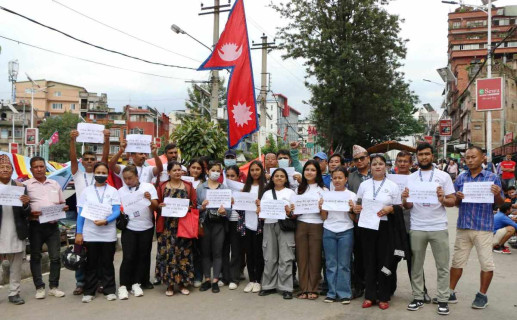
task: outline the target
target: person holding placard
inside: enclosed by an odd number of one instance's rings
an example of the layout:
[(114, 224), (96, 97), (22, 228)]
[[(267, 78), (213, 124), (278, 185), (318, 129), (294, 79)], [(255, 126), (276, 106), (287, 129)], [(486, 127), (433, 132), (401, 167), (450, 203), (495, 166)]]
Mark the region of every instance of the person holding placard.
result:
[(149, 272), (150, 274), (152, 244), (154, 231), (154, 211), (158, 209), (158, 196), (155, 188), (152, 184), (138, 181), (138, 173), (135, 166), (128, 166), (123, 169), (122, 174), (125, 182), (125, 186), (118, 190), (119, 196), (124, 207), (124, 214), (128, 215), (129, 219), (126, 229), (122, 230), (121, 240), (123, 253), (123, 259), (120, 268), (120, 286), (118, 290), (118, 296), (120, 300), (127, 300), (129, 296), (128, 287), (136, 298), (144, 295), (140, 285), (149, 282)]
[[(49, 295), (56, 297), (64, 297), (65, 293), (58, 288), (59, 284), (61, 264), (60, 254), (61, 240), (60, 235), (61, 235), (57, 221), (53, 221), (45, 223), (39, 223), (39, 217), (42, 213), (41, 208), (65, 203), (65, 201), (61, 187), (55, 180), (47, 179), (46, 174), (46, 165), (45, 160), (41, 157), (37, 156), (30, 159), (32, 178), (24, 182), (27, 189), (27, 193), (30, 198), (31, 213), (29, 217), (29, 239), (31, 256), (30, 263), (31, 272), (36, 290), (36, 299), (44, 299), (46, 295), (45, 288), (45, 284), (42, 278), (41, 259), (42, 247), (44, 243), (47, 245), (50, 263), (49, 287), (50, 287)], [(66, 205), (63, 210), (69, 210)]]
[(428, 143), (420, 143), (416, 149), (419, 170), (411, 174), (408, 179), (408, 185), (417, 184), (423, 185), (431, 183), (438, 183), (436, 194), (438, 202), (434, 204), (428, 203), (416, 203), (408, 202), (410, 191), (407, 187), (402, 194), (403, 208), (411, 210), (410, 217), (410, 238), (412, 258), (412, 267), (411, 282), (413, 293), (413, 301), (408, 305), (407, 309), (414, 312), (424, 306), (424, 287), (423, 268), (428, 244), (431, 244), (432, 253), (436, 263), (437, 273), (437, 299), (438, 305), (437, 312), (442, 315), (449, 315), (449, 255), (448, 220), (445, 208), (454, 206), (456, 199), (453, 181), (447, 172), (435, 169), (433, 165), (433, 147)]
[[(278, 290), (281, 291), (284, 299), (292, 299), (293, 285), (293, 263), (295, 259), (295, 246), (294, 231), (285, 231), (281, 229), (279, 222), (275, 219), (265, 219), (263, 230), (264, 265), (264, 270), (261, 281), (262, 290), (259, 292), (259, 296), (265, 296), (274, 293)], [(282, 200), (285, 202), (285, 219), (294, 219), (289, 202), (291, 197), (294, 195), (294, 191), (290, 189), (288, 177), (287, 173), (284, 169), (280, 168), (275, 170), (267, 186), (261, 199)], [(260, 216), (260, 202), (257, 208)]]
[[(167, 285), (165, 296), (174, 296), (174, 285), (178, 285), (180, 289), (180, 293), (184, 295), (190, 295), (188, 288), (192, 283), (194, 279), (193, 252), (193, 239), (183, 238), (177, 236), (178, 232), (179, 218), (173, 217), (163, 217), (159, 211), (156, 224), (157, 242), (158, 252), (156, 258), (156, 269), (155, 274), (157, 280)], [(170, 179), (161, 183), (158, 189), (159, 207), (165, 207), (164, 199), (169, 198), (190, 199), (189, 209), (197, 208), (197, 197), (196, 192), (191, 183), (186, 181), (181, 180), (181, 164), (175, 161), (170, 161), (167, 166)]]
[[(210, 205), (207, 199), (207, 190), (228, 189), (225, 185), (218, 182), (222, 169), (221, 163), (215, 162), (211, 162), (208, 166), (208, 171), (209, 179), (198, 187), (197, 191), (198, 207), (200, 211), (200, 222), (204, 231), (204, 235), (201, 239), (201, 248), (204, 282), (201, 284), (200, 291), (205, 291), (211, 288), (213, 293), (220, 292), (218, 282), (222, 271), (223, 257), (223, 249), (225, 233), (227, 227), (228, 215), (232, 214), (230, 208), (225, 209), (222, 204), (219, 208), (206, 208)], [(213, 268), (213, 278), (211, 282), (211, 271)]]
[[(472, 247), (476, 248), (478, 259), (481, 267), (480, 282), (480, 288), (472, 304), (473, 309), (484, 309), (488, 304), (487, 291), (491, 282), (495, 265), (493, 260), (492, 249), (494, 223), (493, 204), (498, 206), (504, 203), (501, 181), (496, 174), (482, 169), (482, 164), (485, 156), (481, 148), (473, 146), (467, 149), (465, 153), (465, 159), (468, 169), (458, 176), (454, 184), (456, 192), (456, 204), (459, 208), (455, 243), (450, 275), (450, 291), (449, 302), (457, 300), (455, 290), (469, 257)], [(490, 191), (493, 196), (493, 201), (488, 203), (468, 203), (464, 193), (465, 184), (481, 182), (491, 182)]]
[[(155, 143), (151, 142), (151, 153), (155, 161), (155, 166), (144, 166), (147, 158), (147, 153), (136, 153), (134, 152), (130, 153), (130, 157), (132, 164), (136, 166), (138, 173), (139, 181), (142, 182), (151, 183), (154, 178), (163, 171), (163, 165), (157, 153), (157, 148)], [(110, 159), (109, 164), (110, 169), (121, 178), (123, 183), (125, 183), (122, 175), (122, 171), (126, 166), (117, 164), (120, 157), (125, 151), (127, 145), (127, 141), (125, 139), (121, 144), (118, 152)]]
[[(120, 214), (120, 199), (117, 190), (106, 183), (109, 172), (108, 165), (99, 161), (94, 167), (94, 175), (95, 183), (87, 187), (82, 194), (78, 202), (78, 211), (77, 228), (75, 242), (78, 245), (84, 245), (87, 250), (87, 262), (85, 271), (86, 275), (82, 303), (89, 303), (94, 299), (99, 279), (97, 270), (100, 264), (102, 268), (102, 273), (103, 293), (108, 301), (112, 301), (117, 299), (116, 293), (115, 272), (113, 262), (116, 248), (117, 234), (115, 222)], [(106, 211), (98, 211), (102, 209)]]
[(352, 255), (354, 236), (354, 227), (353, 220), (350, 215), (354, 215), (352, 209), (357, 197), (354, 193), (346, 189), (346, 184), (348, 172), (345, 168), (338, 166), (332, 170), (332, 184), (335, 188), (335, 192), (339, 192), (344, 199), (349, 199), (348, 207), (338, 211), (333, 211), (321, 210), (321, 216), (324, 221), (323, 226), (323, 245), (325, 257), (326, 272), (328, 287), (327, 295), (324, 301), (329, 303), (338, 301), (344, 304), (349, 304), (352, 298), (351, 285), (351, 271), (350, 264)]
[[(400, 216), (401, 230), (397, 230), (405, 235), (402, 211), (400, 207), (400, 194), (398, 185), (386, 178), (386, 158), (381, 154), (371, 154), (370, 159), (370, 166), (372, 178), (362, 182), (357, 193), (357, 198), (362, 199), (362, 204), (354, 205), (354, 213), (360, 214), (358, 223), (365, 274), (365, 299), (362, 305), (363, 308), (369, 308), (379, 300), (379, 308), (383, 310), (388, 309), (391, 295), (391, 277), (394, 271), (395, 261), (393, 257), (398, 248), (393, 249), (390, 245), (390, 240), (395, 238), (396, 227), (393, 227), (397, 206)], [(362, 223), (365, 218), (377, 219), (377, 228), (366, 226)], [(378, 206), (374, 212), (367, 212), (373, 205)]]
[(20, 296), (22, 266), (26, 245), (26, 239), (29, 235), (28, 218), (31, 211), (30, 205), (30, 199), (27, 193), (26, 187), (22, 184), (11, 179), (13, 172), (13, 167), (8, 156), (4, 154), (0, 156), (0, 186), (7, 186), (16, 187), (25, 189), (24, 194), (19, 197), (21, 206), (4, 205), (0, 205), (0, 265), (3, 258), (9, 261), (9, 288), (8, 301), (15, 305), (20, 305), (26, 303)]
[[(299, 272), (299, 280), (301, 292), (296, 298), (314, 300), (318, 298), (318, 287), (321, 277), (322, 248), (323, 228), (323, 221), (320, 215), (319, 208), (317, 211), (300, 215), (297, 219), (297, 225), (295, 237), (297, 260), (297, 264)], [(294, 194), (307, 196), (309, 198), (318, 197), (316, 198), (321, 199), (324, 191), (327, 190), (323, 182), (320, 165), (316, 160), (309, 160), (304, 164), (302, 180)], [(291, 209), (295, 211), (295, 205), (291, 203)]]
[[(263, 235), (263, 222), (258, 219), (258, 215), (256, 211), (245, 211), (244, 215), (241, 216), (238, 223), (238, 229), (244, 238), (243, 244), (246, 252), (246, 262), (249, 278), (249, 282), (244, 289), (244, 292), (249, 293), (249, 292), (258, 293), (261, 289), (261, 280), (264, 267), (264, 261), (262, 249)], [(263, 193), (266, 183), (265, 172), (263, 167), (261, 161), (255, 160), (249, 166), (246, 182), (243, 188), (242, 192), (248, 192), (254, 194), (259, 200)]]

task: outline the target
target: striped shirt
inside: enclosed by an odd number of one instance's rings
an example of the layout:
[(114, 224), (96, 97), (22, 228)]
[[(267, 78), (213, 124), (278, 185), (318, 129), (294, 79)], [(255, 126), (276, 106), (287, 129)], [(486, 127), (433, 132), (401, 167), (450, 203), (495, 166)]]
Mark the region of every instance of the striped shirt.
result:
[[(457, 223), (457, 229), (468, 229), (480, 231), (488, 231), (493, 232), (494, 219), (493, 208), (493, 204), (489, 203), (464, 203), (462, 202), (459, 207), (459, 213)], [(502, 188), (500, 179), (497, 175), (483, 169), (476, 177), (472, 177), (469, 169), (458, 176), (454, 184), (455, 190), (458, 191), (463, 191), (463, 185), (467, 182), (492, 182)], [(501, 189), (501, 191), (501, 197), (505, 197)]]

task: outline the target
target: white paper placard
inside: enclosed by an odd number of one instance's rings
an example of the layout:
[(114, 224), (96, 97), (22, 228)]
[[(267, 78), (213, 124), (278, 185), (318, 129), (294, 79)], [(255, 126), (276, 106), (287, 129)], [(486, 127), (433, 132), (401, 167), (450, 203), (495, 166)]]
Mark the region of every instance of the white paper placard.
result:
[(197, 189), (198, 184), (199, 186), (200, 181), (195, 181), (195, 178), (190, 176), (183, 176), (182, 175), (181, 180), (188, 182), (190, 182), (195, 190), (196, 189)]
[(323, 193), (323, 197), (324, 201), (322, 207), (323, 210), (330, 211), (348, 212), (350, 209), (349, 202), (350, 198), (350, 194), (347, 192), (331, 191), (327, 191)]
[(384, 206), (383, 202), (369, 199), (364, 199), (363, 197), (362, 202), (362, 210), (359, 217), (358, 226), (361, 227), (374, 230), (379, 230), (380, 218), (377, 214)]
[(238, 182), (239, 181), (235, 181), (228, 179), (226, 179), (226, 183), (227, 187), (233, 191), (242, 191), (243, 187), (244, 187), (244, 183)]
[(231, 204), (232, 190), (228, 189), (215, 189), (213, 190), (209, 189), (206, 194), (206, 198), (209, 202), (207, 206), (207, 208), (220, 208), (221, 204), (224, 208), (231, 208)]
[(148, 199), (144, 198), (143, 193), (137, 192), (134, 192), (130, 198), (121, 199), (123, 204), (124, 212), (127, 215), (134, 218), (140, 216), (147, 207), (151, 204)]
[(172, 198), (165, 198), (163, 202), (167, 205), (164, 207), (162, 207), (161, 215), (164, 217), (176, 217), (180, 218), (185, 216), (187, 213), (189, 209), (190, 200), (188, 199)]
[(8, 185), (0, 185), (0, 205), (13, 206), (21, 207), (23, 204), (20, 199), (20, 198), (24, 193), (25, 188), (23, 187), (14, 186)]
[(92, 143), (96, 143), (100, 144), (104, 143), (104, 135), (103, 131), (106, 127), (103, 125), (88, 123), (77, 123), (77, 131), (80, 133), (76, 140), (77, 142)]
[(109, 216), (111, 215), (112, 211), (112, 207), (110, 204), (96, 203), (91, 203), (91, 202), (86, 204), (83, 208), (80, 215), (86, 219), (93, 221), (100, 220), (104, 220)]
[(257, 198), (257, 195), (248, 192), (244, 192), (232, 191), (232, 196), (234, 200), (234, 205), (233, 203), (232, 209), (236, 210), (255, 211), (257, 210), (256, 202)]
[(491, 186), (493, 185), (493, 182), (465, 182), (463, 185), (463, 190), (462, 192), (465, 196), (462, 202), (467, 203), (494, 203), (494, 195), (491, 190)]
[(294, 214), (297, 215), (312, 213), (319, 213), (319, 199), (317, 196), (299, 195), (293, 195), (290, 200), (295, 206)]
[(284, 220), (286, 217), (285, 206), (288, 204), (283, 200), (265, 199), (261, 200), (259, 218)]
[(409, 193), (409, 197), (406, 202), (416, 203), (435, 204), (439, 203), (438, 199), (437, 194), (438, 183), (434, 182), (414, 182), (408, 185)]
[(399, 193), (401, 194), (405, 189), (406, 188), (409, 175), (395, 174), (388, 174), (388, 180), (390, 180), (394, 182), (398, 185), (399, 189)]
[(136, 153), (147, 153), (147, 154), (151, 153), (151, 146), (152, 136), (150, 135), (132, 134), (128, 134), (126, 137), (127, 145), (125, 151), (129, 153), (133, 152)]
[(51, 221), (55, 221), (66, 218), (66, 212), (62, 209), (67, 205), (65, 204), (60, 204), (56, 205), (43, 207), (41, 209), (41, 214), (39, 217), (39, 222), (41, 223), (45, 223)]

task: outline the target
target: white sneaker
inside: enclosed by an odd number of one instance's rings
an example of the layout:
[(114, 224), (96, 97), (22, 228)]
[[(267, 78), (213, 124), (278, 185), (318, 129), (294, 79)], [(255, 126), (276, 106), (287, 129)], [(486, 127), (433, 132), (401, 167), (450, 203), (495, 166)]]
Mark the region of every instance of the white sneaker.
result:
[(194, 281), (194, 282), (193, 286), (196, 288), (202, 287), (201, 286), (202, 282), (200, 281)]
[(80, 300), (84, 303), (90, 303), (94, 298), (94, 296), (88, 295), (83, 295), (82, 300)]
[(37, 289), (35, 296), (36, 299), (44, 299), (46, 297), (46, 293), (44, 288), (39, 288), (41, 289)]
[(254, 286), (254, 283), (252, 282), (250, 282), (245, 286), (244, 291), (245, 293), (249, 293), (253, 290)]
[(261, 291), (261, 284), (259, 283), (254, 283), (253, 286), (252, 292), (255, 293), (257, 293)]
[(117, 299), (117, 296), (114, 294), (108, 294), (106, 297), (107, 300), (109, 301), (113, 301)]
[(118, 298), (121, 300), (127, 300), (129, 296), (126, 286), (120, 286), (118, 290)]
[(229, 285), (229, 289), (232, 290), (233, 290), (237, 289), (238, 285), (235, 283), (231, 282)]
[(225, 283), (223, 281), (219, 280), (218, 282), (218, 286), (221, 287), (225, 285)]
[(140, 297), (144, 295), (143, 290), (141, 288), (140, 284), (136, 283), (137, 284), (133, 284), (132, 287), (131, 293), (136, 297)]
[(57, 288), (54, 288), (50, 289), (50, 290), (48, 294), (50, 296), (60, 297), (64, 297), (65, 295), (65, 293)]

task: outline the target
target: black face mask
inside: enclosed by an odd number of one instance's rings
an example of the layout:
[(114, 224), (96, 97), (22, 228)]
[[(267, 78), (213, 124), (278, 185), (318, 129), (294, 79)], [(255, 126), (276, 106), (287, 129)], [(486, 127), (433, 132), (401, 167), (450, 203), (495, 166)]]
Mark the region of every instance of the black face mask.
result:
[(108, 177), (107, 175), (95, 175), (94, 177), (95, 181), (101, 184), (105, 183)]

